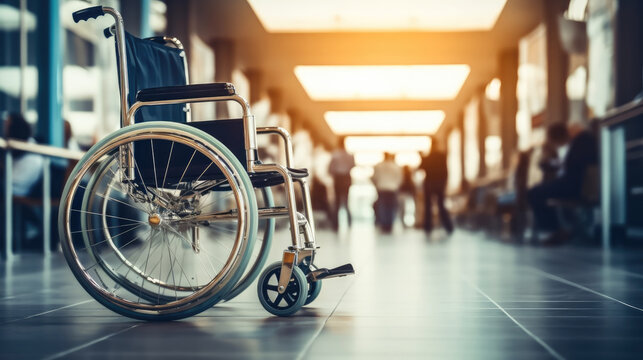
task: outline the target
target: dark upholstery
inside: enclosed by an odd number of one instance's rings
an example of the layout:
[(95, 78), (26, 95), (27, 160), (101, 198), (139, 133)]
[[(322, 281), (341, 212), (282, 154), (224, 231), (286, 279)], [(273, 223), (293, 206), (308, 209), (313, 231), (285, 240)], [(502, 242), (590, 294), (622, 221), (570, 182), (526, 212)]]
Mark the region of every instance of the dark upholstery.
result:
[(139, 91), (136, 96), (136, 100), (141, 101), (149, 101), (168, 100), (193, 98), (216, 97), (234, 95), (235, 91), (233, 85), (229, 83), (212, 83), (210, 84), (201, 84), (177, 86), (144, 89)]

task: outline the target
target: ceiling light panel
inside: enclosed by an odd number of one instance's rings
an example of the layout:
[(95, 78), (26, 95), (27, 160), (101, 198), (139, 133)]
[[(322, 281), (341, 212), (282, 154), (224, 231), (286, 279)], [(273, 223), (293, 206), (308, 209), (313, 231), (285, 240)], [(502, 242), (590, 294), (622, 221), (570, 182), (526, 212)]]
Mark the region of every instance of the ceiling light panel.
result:
[(353, 135), (357, 134), (366, 135), (391, 134), (408, 135), (431, 135), (435, 133), (442, 123), (445, 117), (445, 112), (438, 110), (426, 110), (424, 111), (329, 111), (324, 114), (325, 120), (334, 133), (338, 135)]
[(294, 0), (247, 0), (267, 32), (344, 32), (367, 31), (473, 31), (488, 30), (493, 28), (507, 0), (407, 0), (385, 1), (363, 0), (320, 0), (316, 1)]
[(384, 151), (393, 153), (418, 151), (419, 152), (424, 152), (429, 149), (431, 140), (428, 136), (348, 136), (345, 140), (345, 146), (347, 151), (352, 153), (369, 152), (384, 152)]
[(324, 101), (337, 100), (449, 100), (455, 98), (460, 90), (470, 71), (470, 66), (463, 64), (451, 64), (447, 65), (416, 65), (358, 66), (295, 66), (295, 74), (311, 99)]

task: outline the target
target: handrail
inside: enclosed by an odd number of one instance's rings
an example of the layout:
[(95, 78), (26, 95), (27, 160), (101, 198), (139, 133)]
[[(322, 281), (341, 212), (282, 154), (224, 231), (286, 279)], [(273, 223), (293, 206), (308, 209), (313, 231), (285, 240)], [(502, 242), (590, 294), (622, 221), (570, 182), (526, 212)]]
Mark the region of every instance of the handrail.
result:
[(0, 148), (5, 149), (17, 150), (30, 152), (52, 157), (62, 158), (72, 160), (80, 160), (84, 154), (84, 152), (57, 147), (32, 143), (11, 139), (0, 138)]
[(11, 180), (12, 174), (12, 159), (11, 150), (17, 150), (39, 154), (44, 156), (42, 178), (42, 200), (43, 214), (42, 218), (43, 236), (43, 251), (46, 255), (50, 255), (51, 235), (49, 230), (51, 226), (51, 208), (53, 204), (51, 197), (51, 187), (50, 183), (51, 179), (51, 157), (63, 158), (70, 160), (79, 160), (84, 156), (84, 152), (57, 147), (33, 143), (11, 139), (0, 138), (0, 149), (10, 150), (3, 155), (4, 159), (4, 167), (3, 176), (5, 177), (4, 190), (4, 202), (3, 206), (4, 210), (5, 227), (4, 232), (5, 241), (3, 255), (5, 259), (10, 260), (13, 258), (13, 232), (12, 225), (13, 219), (12, 208), (14, 199)]
[(617, 125), (626, 121), (636, 116), (643, 114), (643, 98), (638, 98), (620, 106), (611, 109), (603, 116), (596, 118), (602, 127), (609, 127)]

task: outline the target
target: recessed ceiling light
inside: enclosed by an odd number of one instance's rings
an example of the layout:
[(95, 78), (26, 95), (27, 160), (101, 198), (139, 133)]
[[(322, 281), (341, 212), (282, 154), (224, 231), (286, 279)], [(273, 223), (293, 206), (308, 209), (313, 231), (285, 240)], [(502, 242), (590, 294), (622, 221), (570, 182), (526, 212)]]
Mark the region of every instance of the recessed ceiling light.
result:
[(425, 110), (423, 111), (329, 111), (324, 114), (325, 120), (333, 132), (338, 135), (354, 135), (358, 134), (367, 135), (385, 134), (414, 135), (420, 134), (425, 135), (431, 135), (435, 133), (442, 123), (445, 117), (445, 112), (438, 110)]
[(461, 31), (488, 30), (493, 28), (507, 0), (408, 0), (384, 1), (362, 0), (333, 0), (313, 1), (291, 0), (247, 0), (267, 32), (322, 32), (375, 31)]
[(381, 152), (385, 151), (393, 153), (417, 151), (418, 152), (424, 152), (429, 149), (431, 141), (428, 136), (348, 136), (345, 140), (345, 146), (347, 151), (352, 153), (369, 152)]
[(447, 100), (455, 98), (460, 90), (470, 71), (470, 66), (463, 64), (451, 64), (447, 65), (418, 65), (354, 66), (296, 66), (294, 72), (311, 99), (316, 100)]

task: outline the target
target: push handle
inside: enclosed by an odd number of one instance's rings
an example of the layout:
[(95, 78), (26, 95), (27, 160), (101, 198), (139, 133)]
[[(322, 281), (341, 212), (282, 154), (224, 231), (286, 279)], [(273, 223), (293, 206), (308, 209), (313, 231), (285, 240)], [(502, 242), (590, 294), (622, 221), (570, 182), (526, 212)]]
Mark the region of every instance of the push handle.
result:
[(76, 24), (80, 21), (87, 20), (91, 18), (97, 18), (103, 15), (104, 15), (103, 7), (101, 6), (94, 6), (77, 11), (72, 14), (73, 19)]

